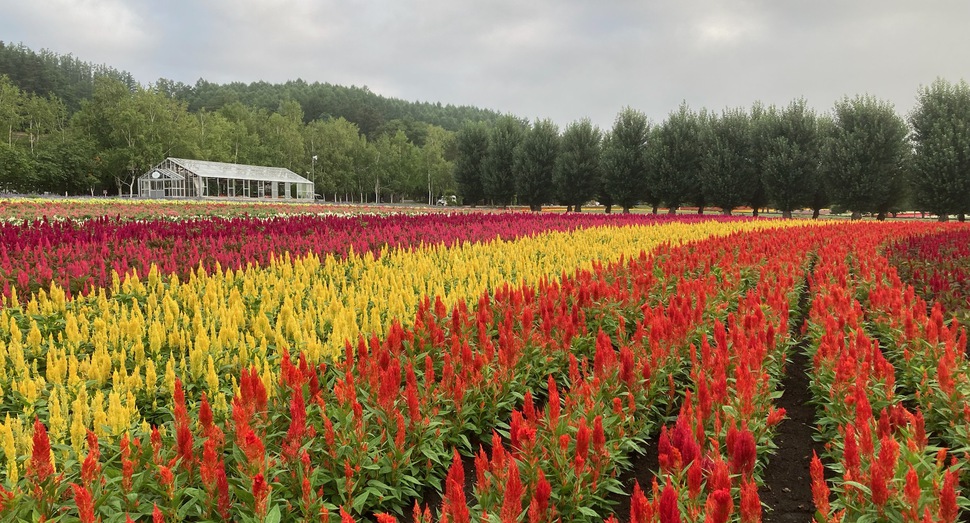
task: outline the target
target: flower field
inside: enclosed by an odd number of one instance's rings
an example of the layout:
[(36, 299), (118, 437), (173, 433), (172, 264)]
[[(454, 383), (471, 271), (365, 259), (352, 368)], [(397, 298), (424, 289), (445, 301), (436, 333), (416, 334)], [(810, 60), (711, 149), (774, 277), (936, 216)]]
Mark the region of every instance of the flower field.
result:
[[(43, 220), (0, 226), (0, 280), (5, 281), (0, 323), (0, 516), (8, 520), (103, 521), (510, 521), (756, 522), (772, 515), (761, 502), (769, 469), (787, 413), (779, 404), (791, 373), (807, 372), (820, 453), (803, 461), (817, 521), (955, 521), (970, 504), (960, 493), (970, 440), (970, 390), (965, 333), (949, 302), (936, 302), (900, 266), (912, 242), (939, 242), (967, 231), (955, 223), (835, 223), (631, 215), (474, 214), (319, 216), (244, 216), (231, 213), (224, 218)], [(639, 484), (630, 477), (650, 455), (657, 464)], [(923, 255), (920, 268), (926, 274), (934, 258)]]

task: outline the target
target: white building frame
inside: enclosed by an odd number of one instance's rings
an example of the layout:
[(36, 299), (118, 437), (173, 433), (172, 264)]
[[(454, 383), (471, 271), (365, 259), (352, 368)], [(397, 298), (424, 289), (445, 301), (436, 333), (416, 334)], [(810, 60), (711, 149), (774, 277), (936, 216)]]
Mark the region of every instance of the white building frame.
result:
[(138, 178), (138, 193), (140, 197), (157, 199), (198, 198), (246, 198), (266, 200), (291, 200), (314, 201), (314, 187), (311, 181), (285, 168), (257, 166), (175, 158), (167, 158)]

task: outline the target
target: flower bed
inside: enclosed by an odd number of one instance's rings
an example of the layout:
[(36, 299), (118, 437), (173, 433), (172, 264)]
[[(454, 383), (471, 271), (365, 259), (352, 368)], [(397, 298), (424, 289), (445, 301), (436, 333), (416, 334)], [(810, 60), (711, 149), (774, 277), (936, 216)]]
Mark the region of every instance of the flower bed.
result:
[[(0, 426), (3, 518), (20, 519), (205, 521), (391, 520), (408, 515), (413, 521), (600, 521), (617, 508), (612, 497), (633, 491), (629, 520), (640, 523), (760, 521), (764, 471), (775, 449), (774, 432), (786, 415), (776, 404), (795, 343), (804, 335), (824, 454), (811, 463), (817, 521), (954, 521), (968, 501), (958, 494), (963, 461), (937, 444), (952, 446), (965, 409), (961, 327), (921, 301), (900, 282), (879, 249), (886, 241), (943, 230), (936, 224), (828, 224), (732, 221), (570, 228), (486, 242), (421, 245), (364, 256), (283, 258), (237, 271), (194, 271), (186, 280), (154, 272), (71, 301), (46, 292), (0, 314), (2, 409), (10, 414)], [(633, 487), (619, 478), (656, 437), (660, 464), (651, 484)], [(361, 309), (373, 322), (347, 335), (336, 326), (347, 318), (360, 321)], [(920, 380), (916, 373), (936, 358), (936, 377)], [(441, 495), (441, 504), (416, 505)]]

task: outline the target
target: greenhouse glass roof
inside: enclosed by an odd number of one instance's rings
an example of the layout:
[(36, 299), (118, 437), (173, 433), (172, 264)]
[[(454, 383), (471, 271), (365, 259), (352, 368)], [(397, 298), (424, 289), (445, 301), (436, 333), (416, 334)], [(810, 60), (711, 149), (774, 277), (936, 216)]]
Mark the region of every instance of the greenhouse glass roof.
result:
[(279, 167), (267, 167), (207, 161), (170, 158), (171, 161), (203, 178), (222, 178), (273, 182), (312, 183), (307, 179), (287, 169)]

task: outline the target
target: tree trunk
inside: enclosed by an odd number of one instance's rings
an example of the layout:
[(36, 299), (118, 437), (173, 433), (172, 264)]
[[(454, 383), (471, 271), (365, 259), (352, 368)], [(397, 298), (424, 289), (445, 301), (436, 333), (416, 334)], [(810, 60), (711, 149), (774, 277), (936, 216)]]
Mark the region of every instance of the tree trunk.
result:
[(862, 215), (860, 211), (852, 211), (850, 218), (852, 220), (860, 220), (862, 216)]
[(783, 210), (782, 213), (782, 218), (787, 219), (791, 219), (792, 217), (792, 211), (790, 210)]
[(542, 206), (541, 204), (530, 204), (530, 210), (533, 212), (541, 212)]
[(886, 217), (886, 212), (882, 211), (881, 210), (878, 214), (877, 212), (877, 220), (880, 221), (885, 221)]
[(612, 204), (609, 204), (605, 205), (605, 214), (611, 214), (612, 210)]
[(676, 215), (677, 213), (677, 207), (673, 206), (670, 206), (668, 209), (668, 214), (671, 215)]
[(572, 212), (573, 206), (571, 205), (567, 205), (566, 207), (566, 211), (564, 212), (568, 213)]
[(960, 222), (965, 222), (966, 220), (966, 214), (964, 213), (960, 213), (959, 215), (958, 213), (957, 220)]
[(582, 211), (582, 205), (580, 204), (576, 204), (574, 210), (577, 213), (581, 213)]
[(659, 206), (658, 202), (652, 205), (652, 214), (656, 215), (657, 213), (658, 215)]
[(622, 214), (630, 214), (631, 207), (626, 205), (623, 206)]
[(705, 206), (703, 205), (699, 205), (698, 207), (697, 214), (699, 215), (703, 215), (705, 211)]
[(727, 216), (731, 216), (732, 214), (732, 209), (730, 208), (722, 208), (722, 215)]
[(820, 215), (820, 209), (813, 209), (812, 219), (818, 219)]
[(948, 222), (949, 218), (949, 216), (945, 214), (941, 214), (940, 216), (939, 214), (938, 221), (941, 222)]
[(754, 217), (758, 217), (759, 215), (759, 210), (757, 206), (752, 209), (752, 216)]

